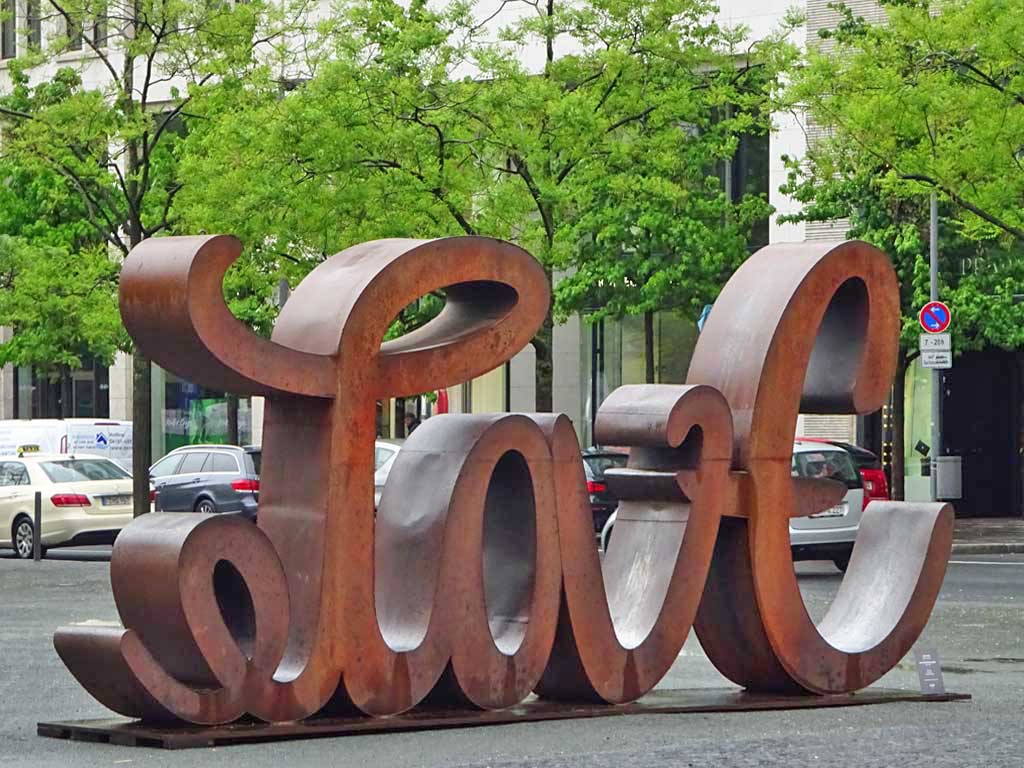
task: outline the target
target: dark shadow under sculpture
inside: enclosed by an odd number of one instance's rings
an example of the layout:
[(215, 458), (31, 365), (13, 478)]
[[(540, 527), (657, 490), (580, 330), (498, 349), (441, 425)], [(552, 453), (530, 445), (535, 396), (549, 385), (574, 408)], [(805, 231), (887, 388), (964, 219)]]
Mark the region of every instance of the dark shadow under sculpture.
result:
[[(178, 375), (205, 386), (266, 398), (259, 525), (219, 515), (151, 514), (134, 521), (117, 538), (110, 576), (123, 627), (70, 626), (56, 632), (56, 651), (81, 684), (110, 710), (152, 722), (228, 723), (246, 714), (272, 722), (299, 720), (321, 712), (399, 713), (426, 702), (504, 709), (535, 693), (548, 699), (617, 703), (635, 700), (651, 690), (675, 661), (692, 627), (718, 670), (746, 689), (807, 695), (846, 692), (869, 685), (895, 666), (922, 633), (940, 588), (951, 546), (953, 514), (948, 504), (872, 503), (866, 511), (847, 574), (827, 616), (816, 626), (808, 616), (797, 585), (789, 546), (788, 519), (832, 507), (846, 491), (838, 482), (791, 478), (790, 459), (798, 412), (869, 413), (885, 403), (896, 365), (899, 311), (896, 277), (886, 256), (863, 242), (767, 246), (749, 259), (726, 285), (699, 339), (686, 384), (621, 386), (600, 406), (596, 441), (632, 447), (628, 467), (608, 474), (621, 503), (615, 538), (602, 562), (596, 552), (577, 437), (566, 416), (546, 414), (447, 415), (427, 419), (402, 447), (375, 515), (372, 482), (376, 399), (414, 395), (469, 380), (503, 363), (529, 342), (548, 310), (546, 274), (526, 252), (508, 243), (478, 237), (370, 242), (348, 249), (317, 267), (294, 291), (269, 340), (259, 338), (228, 312), (220, 281), (242, 248), (234, 237), (153, 238), (134, 249), (121, 271), (121, 309), (127, 328), (143, 353)], [(414, 299), (443, 287), (448, 300), (438, 318), (398, 340), (380, 343), (393, 317)]]

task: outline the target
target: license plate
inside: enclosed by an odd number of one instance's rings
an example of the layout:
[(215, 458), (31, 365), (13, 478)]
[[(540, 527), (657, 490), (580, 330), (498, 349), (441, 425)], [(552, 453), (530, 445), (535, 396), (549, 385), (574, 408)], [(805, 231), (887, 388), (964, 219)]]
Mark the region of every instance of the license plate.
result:
[(813, 518), (825, 518), (844, 517), (848, 512), (848, 502), (844, 502), (840, 504), (810, 516)]
[(119, 506), (130, 505), (132, 502), (132, 495), (113, 495), (111, 496), (107, 496), (101, 497), (102, 505), (107, 506)]

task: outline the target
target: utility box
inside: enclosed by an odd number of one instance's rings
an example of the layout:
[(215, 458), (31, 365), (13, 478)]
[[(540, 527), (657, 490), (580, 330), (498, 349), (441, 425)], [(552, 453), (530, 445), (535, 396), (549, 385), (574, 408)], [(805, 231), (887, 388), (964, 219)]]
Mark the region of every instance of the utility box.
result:
[(954, 500), (962, 498), (962, 456), (938, 456), (936, 460), (936, 495), (939, 500)]

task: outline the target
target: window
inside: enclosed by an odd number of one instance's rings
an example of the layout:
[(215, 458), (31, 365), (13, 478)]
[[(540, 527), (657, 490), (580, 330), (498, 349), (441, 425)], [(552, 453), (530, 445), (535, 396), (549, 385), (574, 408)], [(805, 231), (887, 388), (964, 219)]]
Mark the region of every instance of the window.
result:
[(173, 454), (165, 457), (155, 464), (150, 470), (150, 476), (155, 478), (159, 477), (163, 477), (175, 474), (182, 459), (182, 454)]
[(861, 477), (855, 468), (849, 455), (843, 452), (835, 451), (797, 453), (793, 455), (793, 476), (830, 479), (844, 483), (849, 489), (860, 489), (862, 485)]
[(225, 453), (213, 453), (206, 471), (219, 472), (230, 472), (234, 473), (239, 472), (238, 464), (233, 456)]
[(587, 471), (588, 479), (593, 479), (599, 481), (603, 480), (605, 471), (614, 468), (622, 468), (626, 466), (628, 460), (628, 456), (624, 454), (606, 454), (600, 455), (584, 456), (584, 462), (585, 468)]
[(78, 20), (66, 20), (66, 35), (68, 39), (67, 50), (78, 51), (82, 50), (83, 44), (83, 36), (82, 25)]
[(104, 459), (70, 459), (65, 460), (41, 462), (40, 466), (53, 483), (131, 479), (130, 475), (114, 463)]
[(245, 455), (248, 457), (248, 471), (258, 476), (260, 475), (261, 467), (261, 450), (248, 450)]
[(375, 450), (375, 471), (380, 469), (397, 451), (392, 449), (377, 447)]
[(14, 58), (17, 54), (16, 47), (17, 0), (1, 0), (0, 5), (0, 17), (2, 21), (0, 25), (0, 58), (5, 60)]
[(201, 472), (209, 454), (205, 452), (188, 452), (179, 469), (178, 474), (187, 474), (196, 473)]
[(42, 20), (40, 6), (40, 0), (27, 0), (26, 11), (27, 43), (32, 47), (37, 49), (42, 47), (42, 36), (41, 32)]
[(19, 462), (5, 462), (0, 464), (0, 486), (30, 485), (30, 481), (28, 475), (25, 465)]
[(107, 10), (105, 4), (98, 4), (97, 7), (92, 30), (93, 42), (96, 47), (102, 47), (106, 46), (108, 38)]

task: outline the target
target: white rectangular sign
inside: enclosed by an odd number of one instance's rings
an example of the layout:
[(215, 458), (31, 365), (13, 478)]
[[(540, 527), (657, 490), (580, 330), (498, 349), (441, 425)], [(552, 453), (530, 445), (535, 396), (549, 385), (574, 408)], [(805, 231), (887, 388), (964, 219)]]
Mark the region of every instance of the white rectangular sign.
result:
[(921, 354), (922, 367), (930, 369), (948, 369), (952, 368), (952, 352), (948, 351), (922, 351)]
[(938, 351), (951, 352), (952, 348), (951, 343), (951, 335), (947, 333), (937, 334), (926, 334), (920, 334), (919, 341), (919, 348), (922, 353), (929, 351)]

